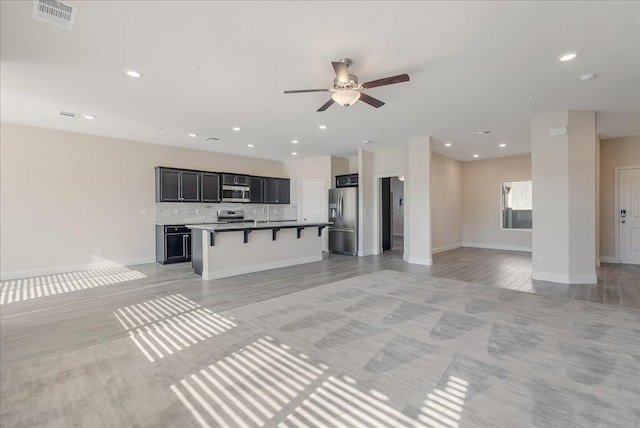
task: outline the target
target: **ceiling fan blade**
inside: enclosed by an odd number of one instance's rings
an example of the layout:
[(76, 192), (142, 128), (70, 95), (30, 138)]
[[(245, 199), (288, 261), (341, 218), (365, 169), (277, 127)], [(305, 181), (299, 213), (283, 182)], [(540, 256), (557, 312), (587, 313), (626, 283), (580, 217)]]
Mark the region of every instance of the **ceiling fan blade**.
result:
[(366, 82), (362, 84), (362, 88), (368, 89), (370, 88), (399, 83), (409, 81), (409, 76), (406, 74), (403, 74), (394, 76)]
[(376, 108), (378, 108), (384, 105), (385, 105), (385, 103), (377, 99), (366, 94), (361, 92), (359, 100), (364, 102)]
[(338, 82), (347, 83), (350, 81), (350, 78), (348, 70), (348, 64), (344, 62), (332, 62), (333, 67), (335, 71)]
[(331, 98), (329, 101), (328, 101), (317, 110), (317, 112), (325, 111), (327, 109), (336, 102)]
[(306, 90), (290, 90), (284, 91), (285, 94), (298, 93), (317, 92), (327, 92), (330, 90), (328, 89), (308, 89)]

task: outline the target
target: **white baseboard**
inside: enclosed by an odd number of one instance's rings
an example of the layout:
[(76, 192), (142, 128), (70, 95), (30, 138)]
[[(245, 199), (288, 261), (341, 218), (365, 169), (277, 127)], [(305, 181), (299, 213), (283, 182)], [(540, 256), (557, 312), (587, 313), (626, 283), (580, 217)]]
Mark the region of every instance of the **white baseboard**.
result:
[(566, 284), (593, 284), (597, 283), (597, 277), (595, 274), (591, 275), (571, 275), (552, 273), (548, 272), (534, 271), (532, 273), (532, 279), (537, 280), (561, 283)]
[(435, 254), (459, 248), (463, 246), (463, 243), (458, 242), (460, 243), (456, 243), (444, 246), (433, 248), (432, 249), (432, 254)]
[(498, 244), (482, 243), (477, 243), (463, 242), (461, 246), (465, 247), (480, 248), (501, 250), (516, 251), (529, 252), (533, 252), (531, 247), (518, 246)]
[(261, 271), (285, 267), (296, 265), (322, 261), (322, 254), (310, 256), (293, 259), (275, 261), (254, 265), (236, 267), (222, 270), (218, 270), (209, 275), (209, 272), (203, 271), (202, 276), (203, 280), (207, 280), (223, 278)]
[(24, 270), (0, 272), (0, 280), (9, 280), (32, 277), (51, 275), (58, 274), (91, 270), (115, 266), (126, 266), (150, 263), (154, 263), (156, 261), (154, 256), (140, 258), (119, 260), (120, 261), (111, 261), (104, 259), (90, 263), (73, 265), (57, 266)]
[(619, 259), (617, 257), (613, 256), (600, 256), (600, 262), (605, 263), (612, 263), (617, 264), (619, 263)]
[(432, 258), (426, 259), (428, 258), (408, 257), (404, 257), (403, 255), (403, 259), (409, 263), (412, 264), (426, 265), (429, 266), (433, 264), (433, 260)]

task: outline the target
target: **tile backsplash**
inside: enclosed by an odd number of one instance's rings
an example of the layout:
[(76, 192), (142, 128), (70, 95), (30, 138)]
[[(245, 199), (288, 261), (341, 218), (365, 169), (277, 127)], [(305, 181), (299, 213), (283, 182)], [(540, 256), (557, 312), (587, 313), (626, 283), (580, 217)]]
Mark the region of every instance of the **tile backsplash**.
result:
[(245, 210), (245, 218), (252, 220), (267, 220), (267, 214), (265, 211), (265, 206), (269, 207), (270, 220), (297, 220), (297, 205), (293, 204), (289, 205), (277, 204), (245, 204), (223, 203), (179, 203), (159, 202), (155, 204), (155, 221), (159, 224), (175, 224), (204, 223), (217, 221), (217, 210)]

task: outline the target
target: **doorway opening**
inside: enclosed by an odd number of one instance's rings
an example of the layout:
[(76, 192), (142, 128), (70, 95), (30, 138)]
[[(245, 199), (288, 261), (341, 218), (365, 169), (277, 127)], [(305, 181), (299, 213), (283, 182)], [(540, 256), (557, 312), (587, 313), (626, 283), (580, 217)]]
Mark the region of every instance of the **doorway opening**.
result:
[(380, 187), (381, 191), (380, 200), (380, 242), (382, 252), (391, 251), (398, 251), (403, 252), (404, 246), (404, 177), (399, 176), (393, 177), (385, 177), (380, 179)]

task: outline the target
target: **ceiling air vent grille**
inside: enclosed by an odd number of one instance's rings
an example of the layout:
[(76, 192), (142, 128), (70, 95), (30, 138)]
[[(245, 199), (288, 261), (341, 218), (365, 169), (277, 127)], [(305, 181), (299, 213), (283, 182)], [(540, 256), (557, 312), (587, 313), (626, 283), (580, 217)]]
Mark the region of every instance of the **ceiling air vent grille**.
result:
[(64, 111), (60, 111), (60, 115), (66, 117), (74, 118), (78, 118), (79, 114), (77, 113)]
[(33, 0), (33, 17), (37, 19), (57, 25), (70, 30), (73, 28), (77, 12), (77, 8), (57, 0)]

